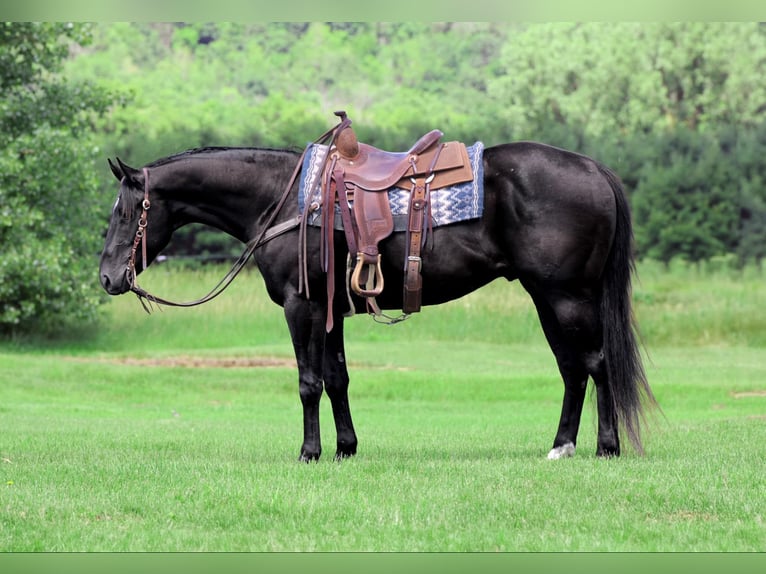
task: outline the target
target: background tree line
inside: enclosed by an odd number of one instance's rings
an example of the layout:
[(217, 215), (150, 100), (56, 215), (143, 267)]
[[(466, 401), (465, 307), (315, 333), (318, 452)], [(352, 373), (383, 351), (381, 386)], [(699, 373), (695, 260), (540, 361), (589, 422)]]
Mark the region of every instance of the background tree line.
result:
[[(334, 123), (333, 110), (347, 109), (362, 140), (390, 150), (405, 149), (423, 132), (438, 126), (448, 138), (490, 145), (529, 138), (589, 154), (616, 170), (624, 180), (633, 204), (638, 255), (667, 262), (675, 256), (696, 262), (723, 255), (741, 264), (761, 261), (766, 253), (766, 81), (766, 27), (756, 23), (291, 23), (200, 23), (6, 24), (0, 37), (2, 97), (0, 104), (0, 243), (3, 253), (0, 270), (1, 324), (39, 316), (56, 294), (20, 310), (29, 294), (19, 292), (26, 273), (44, 283), (52, 268), (59, 279), (72, 271), (71, 291), (60, 299), (71, 301), (77, 286), (95, 284), (95, 260), (115, 185), (104, 158), (117, 155), (135, 166), (192, 147), (208, 145), (302, 147)], [(228, 254), (240, 248), (219, 234), (193, 228), (173, 244), (177, 253)], [(67, 257), (75, 261), (44, 268), (31, 253), (49, 253), (48, 266)], [(82, 223), (68, 222), (75, 200)], [(82, 240), (63, 239), (73, 230)], [(86, 288), (76, 297), (95, 297)], [(108, 196), (96, 196), (96, 189), (110, 190)]]

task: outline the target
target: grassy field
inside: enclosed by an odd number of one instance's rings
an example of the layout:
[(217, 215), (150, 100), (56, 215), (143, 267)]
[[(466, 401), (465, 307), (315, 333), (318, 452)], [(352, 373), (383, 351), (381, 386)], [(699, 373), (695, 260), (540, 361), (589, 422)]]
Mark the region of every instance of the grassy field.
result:
[[(619, 460), (596, 459), (594, 400), (586, 407), (575, 459), (546, 460), (559, 415), (562, 387), (552, 356), (542, 337), (532, 305), (519, 286), (498, 282), (462, 300), (424, 312), (395, 327), (384, 327), (362, 316), (348, 322), (347, 341), (352, 380), (351, 403), (360, 442), (359, 456), (339, 464), (331, 461), (335, 437), (328, 400), (323, 401), (322, 419), (325, 456), (317, 465), (296, 463), (302, 432), (296, 373), (282, 311), (268, 300), (256, 274), (239, 278), (228, 292), (206, 306), (192, 310), (167, 309), (147, 317), (133, 296), (119, 297), (106, 306), (99, 326), (55, 340), (17, 339), (0, 344), (2, 386), (0, 456), (0, 551), (766, 551), (766, 287), (755, 269), (743, 272), (643, 265), (635, 292), (637, 312), (648, 351), (647, 372), (664, 414), (655, 416), (645, 437), (646, 456), (639, 457), (628, 448)], [(146, 287), (175, 298), (192, 297), (215, 282), (218, 271), (176, 273), (160, 266), (147, 274)]]

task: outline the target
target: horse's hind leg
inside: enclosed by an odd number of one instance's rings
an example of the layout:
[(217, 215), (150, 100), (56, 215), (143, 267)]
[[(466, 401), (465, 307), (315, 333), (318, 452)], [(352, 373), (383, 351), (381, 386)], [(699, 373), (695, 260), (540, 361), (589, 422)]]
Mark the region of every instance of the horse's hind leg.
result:
[(558, 367), (564, 383), (564, 394), (559, 424), (552, 448), (548, 455), (548, 459), (555, 459), (569, 457), (574, 455), (588, 379), (588, 373), (579, 357), (568, 340), (553, 309), (544, 297), (533, 294), (533, 296), (544, 333), (557, 361)]
[(599, 353), (597, 365), (594, 366), (592, 374), (597, 394), (598, 430), (597, 455), (603, 457), (620, 456), (620, 447), (618, 429), (618, 418), (607, 377), (606, 366), (603, 353)]
[(599, 424), (597, 454), (601, 456), (619, 456), (619, 443), (617, 433), (616, 414), (607, 382), (605, 365), (602, 350), (602, 337), (597, 299), (589, 289), (554, 288), (538, 289), (525, 285), (532, 296), (546, 337), (555, 356), (565, 387), (559, 426), (548, 458), (555, 459), (574, 455), (588, 378), (592, 376), (596, 387)]
[(357, 444), (357, 439), (354, 429), (349, 406), (348, 395), (349, 378), (347, 368), (344, 348), (343, 317), (339, 315), (334, 318), (334, 326), (332, 330), (326, 337), (323, 373), (326, 391), (331, 401), (337, 436), (337, 449), (335, 458), (339, 460), (356, 454)]

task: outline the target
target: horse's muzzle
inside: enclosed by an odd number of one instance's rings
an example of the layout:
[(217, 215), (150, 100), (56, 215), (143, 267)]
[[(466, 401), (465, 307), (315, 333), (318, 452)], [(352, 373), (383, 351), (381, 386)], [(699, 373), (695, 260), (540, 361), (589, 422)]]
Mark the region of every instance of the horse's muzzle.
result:
[(126, 293), (130, 288), (129, 284), (124, 275), (120, 277), (118, 281), (114, 281), (108, 274), (102, 273), (100, 277), (101, 284), (104, 290), (110, 295), (118, 295)]

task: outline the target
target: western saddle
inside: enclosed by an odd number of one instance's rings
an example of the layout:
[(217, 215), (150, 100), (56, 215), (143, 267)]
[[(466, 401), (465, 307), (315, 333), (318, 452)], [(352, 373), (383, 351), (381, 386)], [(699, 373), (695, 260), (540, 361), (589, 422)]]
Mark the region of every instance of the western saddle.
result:
[(393, 232), (394, 224), (387, 191), (392, 188), (410, 189), (407, 230), (407, 248), (404, 264), (403, 309), (404, 317), (421, 309), (422, 271), (421, 249), (425, 244), (427, 230), (431, 228), (430, 205), (430, 191), (472, 180), (473, 174), (465, 144), (455, 141), (440, 143), (443, 132), (435, 129), (425, 134), (406, 152), (388, 152), (358, 141), (345, 111), (335, 113), (341, 120), (333, 133), (321, 178), (321, 218), (322, 238), (320, 257), (323, 271), (327, 274), (328, 310), (326, 328), (328, 332), (333, 328), (332, 303), (335, 289), (334, 272), (334, 205), (338, 205), (349, 253), (346, 288), (367, 300), (368, 310), (375, 315), (382, 315), (374, 298), (383, 291), (384, 281), (378, 244)]

